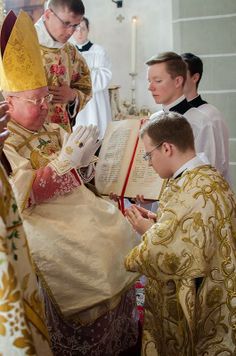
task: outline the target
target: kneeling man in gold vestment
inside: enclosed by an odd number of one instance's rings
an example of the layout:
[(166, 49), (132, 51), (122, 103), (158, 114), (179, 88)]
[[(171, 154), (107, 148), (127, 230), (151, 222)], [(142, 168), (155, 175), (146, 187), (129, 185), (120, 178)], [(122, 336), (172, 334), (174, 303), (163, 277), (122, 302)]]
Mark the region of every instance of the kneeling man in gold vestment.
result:
[(236, 355), (236, 199), (227, 182), (216, 169), (203, 163), (195, 153), (193, 134), (189, 122), (182, 116), (174, 112), (162, 112), (154, 119), (147, 122), (141, 133), (146, 152), (144, 157), (161, 177), (169, 180), (161, 196), (159, 208), (156, 215), (133, 204), (125, 213), (133, 226), (142, 236), (142, 243), (131, 251), (126, 259), (126, 268), (130, 271), (140, 272), (148, 277), (145, 293), (145, 317), (142, 341), (142, 351), (144, 356), (197, 356)]

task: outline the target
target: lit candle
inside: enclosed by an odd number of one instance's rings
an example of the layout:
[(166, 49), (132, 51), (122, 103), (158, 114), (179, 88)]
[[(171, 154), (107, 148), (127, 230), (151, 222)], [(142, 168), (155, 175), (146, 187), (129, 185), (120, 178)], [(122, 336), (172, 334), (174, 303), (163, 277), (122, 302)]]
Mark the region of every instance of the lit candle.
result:
[(131, 40), (131, 73), (136, 73), (136, 30), (137, 20), (136, 16), (133, 16), (132, 19)]

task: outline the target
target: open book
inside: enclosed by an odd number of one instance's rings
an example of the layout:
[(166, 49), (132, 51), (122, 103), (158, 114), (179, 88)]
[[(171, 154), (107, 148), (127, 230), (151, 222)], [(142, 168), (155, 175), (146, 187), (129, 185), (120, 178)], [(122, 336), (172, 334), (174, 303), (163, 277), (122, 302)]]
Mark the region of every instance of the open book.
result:
[(104, 138), (99, 156), (99, 159), (96, 167), (95, 182), (96, 187), (101, 194), (108, 195), (112, 192), (119, 196), (133, 198), (137, 195), (143, 195), (145, 199), (154, 200), (158, 200), (163, 185), (163, 181), (152, 168), (148, 166), (148, 162), (143, 159), (143, 155), (145, 152), (143, 144), (141, 139), (139, 139), (139, 132), (142, 120), (136, 119), (127, 119), (129, 120), (114, 121), (109, 124)]

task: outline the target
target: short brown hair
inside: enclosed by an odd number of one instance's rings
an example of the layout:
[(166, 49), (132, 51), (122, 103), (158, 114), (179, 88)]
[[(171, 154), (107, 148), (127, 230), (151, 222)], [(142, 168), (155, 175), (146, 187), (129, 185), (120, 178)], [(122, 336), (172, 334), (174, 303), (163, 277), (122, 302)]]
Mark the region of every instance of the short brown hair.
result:
[(183, 78), (183, 82), (187, 81), (186, 80), (187, 72), (187, 67), (185, 62), (182, 58), (181, 56), (174, 52), (164, 52), (150, 58), (146, 63), (149, 66), (151, 66), (158, 63), (166, 63), (166, 69), (167, 71), (170, 75), (172, 79), (174, 79), (178, 76), (182, 76)]
[(152, 119), (147, 121), (147, 123), (141, 128), (140, 133), (141, 138), (146, 134), (150, 137), (154, 145), (157, 145), (162, 142), (166, 142), (174, 144), (180, 151), (185, 152), (189, 149), (194, 149), (194, 138), (192, 129), (189, 123), (185, 117), (175, 112), (160, 112)]
[(66, 8), (70, 11), (77, 15), (84, 15), (85, 11), (85, 8), (83, 3), (82, 0), (49, 0), (48, 7), (48, 8), (52, 7), (54, 9), (61, 7), (62, 8)]

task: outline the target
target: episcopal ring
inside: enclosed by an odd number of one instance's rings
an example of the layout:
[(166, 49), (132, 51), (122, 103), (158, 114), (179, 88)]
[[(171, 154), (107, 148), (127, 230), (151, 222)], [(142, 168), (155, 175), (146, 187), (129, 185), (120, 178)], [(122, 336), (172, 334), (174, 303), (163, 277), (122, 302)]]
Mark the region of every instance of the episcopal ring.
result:
[(78, 147), (81, 148), (84, 146), (84, 143), (79, 141), (78, 139), (76, 142), (75, 142)]

